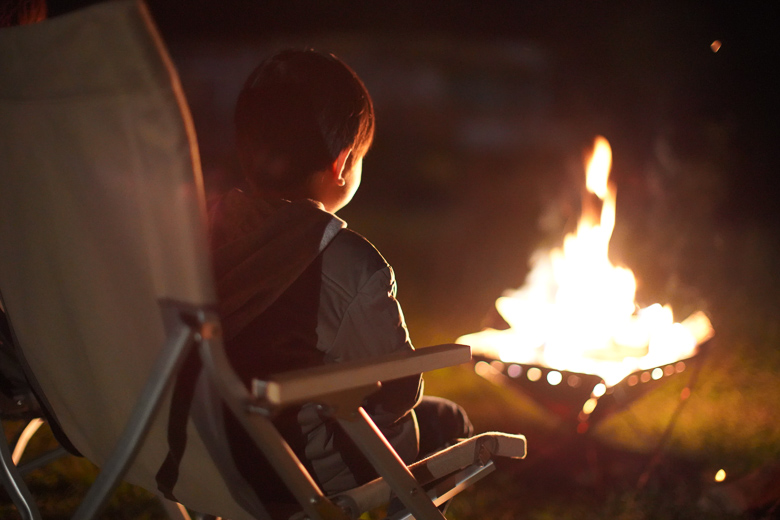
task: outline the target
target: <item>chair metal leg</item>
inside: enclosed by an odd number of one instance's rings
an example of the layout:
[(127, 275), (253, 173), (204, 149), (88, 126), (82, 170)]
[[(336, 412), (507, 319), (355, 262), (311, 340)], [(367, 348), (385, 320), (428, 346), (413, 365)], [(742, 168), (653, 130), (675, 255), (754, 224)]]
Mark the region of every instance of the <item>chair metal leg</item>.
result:
[(24, 476), (34, 470), (42, 467), (55, 460), (69, 454), (64, 447), (60, 446), (42, 454), (33, 459), (21, 464), (20, 463), (22, 457), (32, 436), (36, 433), (45, 422), (42, 418), (34, 418), (28, 424), (19, 436), (12, 453), (12, 460), (21, 475)]
[[(460, 471), (439, 483), (426, 493), (438, 508), (453, 498), (459, 493), (472, 485), (494, 471), (495, 469), (494, 463), (491, 461), (484, 465), (473, 465)], [(412, 513), (408, 511), (403, 511), (389, 517), (388, 520), (414, 520)]]
[(182, 504), (160, 497), (160, 501), (168, 516), (172, 520), (191, 520), (191, 516), (187, 510)]
[(123, 476), (140, 448), (151, 424), (151, 421), (159, 407), (161, 399), (172, 378), (195, 341), (195, 337), (198, 331), (192, 326), (180, 321), (169, 335), (169, 338), (154, 367), (151, 375), (147, 381), (115, 449), (102, 469), (73, 518), (79, 520), (87, 520), (96, 517)]
[(37, 457), (36, 458), (18, 466), (19, 473), (23, 476), (34, 470), (44, 466), (55, 460), (69, 455), (68, 451), (63, 446), (57, 446), (57, 447)]
[(30, 439), (44, 423), (43, 419), (39, 418), (33, 418), (27, 425), (22, 432), (17, 441), (12, 454), (12, 461), (17, 467)]
[(493, 461), (489, 461), (486, 465), (475, 465), (468, 467), (440, 483), (427, 492), (437, 507), (452, 499), (462, 491), (466, 489), (495, 470), (495, 466)]
[(417, 520), (445, 520), (444, 516), (437, 508), (400, 458), (378, 429), (371, 418), (362, 408), (358, 408), (357, 413), (344, 416), (338, 416), (338, 422), (396, 494), (398, 498), (409, 510)]
[(323, 495), (305, 468), (268, 418), (261, 415), (262, 410), (253, 410), (253, 397), (232, 369), (223, 348), (220, 335), (209, 337), (205, 335), (199, 346), (204, 368), (208, 373), (221, 397), (241, 422), (246, 431), (271, 464), (278, 471), (279, 476), (299, 503), (307, 519), (329, 519), (348, 520), (344, 512)]
[(11, 499), (16, 506), (23, 520), (40, 520), (41, 516), (29, 490), (23, 480), (20, 473), (13, 462), (11, 451), (6, 441), (4, 429), (0, 425), (0, 451), (1, 477), (3, 486), (7, 491)]

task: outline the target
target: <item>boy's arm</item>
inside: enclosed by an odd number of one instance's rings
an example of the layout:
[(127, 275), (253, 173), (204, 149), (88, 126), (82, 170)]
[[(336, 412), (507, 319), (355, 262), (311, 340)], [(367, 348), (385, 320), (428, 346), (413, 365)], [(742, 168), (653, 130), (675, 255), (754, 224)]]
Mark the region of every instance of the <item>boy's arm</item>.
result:
[[(396, 298), (396, 284), (392, 268), (386, 266), (373, 274), (361, 288), (346, 310), (328, 354), (338, 361), (365, 359), (395, 352), (415, 350), (410, 341), (403, 314)], [(380, 427), (392, 424), (407, 414), (421, 399), (423, 391), (422, 377), (418, 376), (383, 382), (382, 389), (367, 399), (365, 408)]]

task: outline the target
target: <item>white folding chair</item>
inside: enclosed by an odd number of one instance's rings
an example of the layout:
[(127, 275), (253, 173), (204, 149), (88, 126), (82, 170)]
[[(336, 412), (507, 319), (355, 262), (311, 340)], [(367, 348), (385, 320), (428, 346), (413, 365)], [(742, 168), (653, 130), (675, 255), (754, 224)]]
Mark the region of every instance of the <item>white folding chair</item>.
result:
[[(94, 518), (120, 479), (159, 493), (155, 476), (168, 452), (167, 427), (173, 382), (187, 355), (196, 350), (203, 364), (193, 410), (186, 424), (187, 446), (178, 466), (175, 499), (196, 511), (237, 520), (279, 516), (272, 504), (263, 504), (226, 456), (220, 418), (221, 402), (229, 405), (300, 505), (287, 517), (319, 519), (356, 519), (361, 512), (396, 499), (403, 505), (392, 518), (443, 519), (436, 506), (493, 469), (492, 456), (524, 457), (526, 440), (520, 435), (487, 434), (470, 439), (407, 469), (359, 405), (379, 382), (469, 361), (469, 348), (458, 345), (432, 347), (367, 363), (346, 363), (295, 373), (281, 374), (248, 388), (236, 377), (223, 351), (206, 243), (203, 190), (193, 127), (175, 70), (142, 1), (113, 0), (34, 25), (0, 30), (0, 289), (22, 366), (49, 419), (61, 427), (74, 447), (102, 470), (74, 518)], [(300, 402), (316, 402), (340, 424), (371, 461), (382, 478), (334, 497), (325, 497), (269, 419), (273, 411)], [(4, 484), (25, 518), (36, 518), (35, 505), (13, 465), (3, 458)]]

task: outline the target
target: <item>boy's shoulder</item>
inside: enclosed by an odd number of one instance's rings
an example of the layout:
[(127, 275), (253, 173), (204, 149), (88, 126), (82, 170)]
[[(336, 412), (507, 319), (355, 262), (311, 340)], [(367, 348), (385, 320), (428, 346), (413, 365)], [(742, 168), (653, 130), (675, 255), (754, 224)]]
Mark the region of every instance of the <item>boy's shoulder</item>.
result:
[(360, 234), (348, 228), (340, 230), (322, 253), (323, 273), (332, 278), (336, 279), (342, 285), (347, 281), (351, 281), (348, 285), (356, 284), (360, 286), (378, 271), (389, 269), (389, 265), (385, 259), (372, 243)]
[(387, 261), (370, 241), (360, 234), (353, 230), (348, 228), (344, 228), (338, 232), (331, 243), (324, 252), (330, 255), (339, 256), (349, 263), (356, 262), (365, 263), (367, 267), (377, 270), (388, 266)]

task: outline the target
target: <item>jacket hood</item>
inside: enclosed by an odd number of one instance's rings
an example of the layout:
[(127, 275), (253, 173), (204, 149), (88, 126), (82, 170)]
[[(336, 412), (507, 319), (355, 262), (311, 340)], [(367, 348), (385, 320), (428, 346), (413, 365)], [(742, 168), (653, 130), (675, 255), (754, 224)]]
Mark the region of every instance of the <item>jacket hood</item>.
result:
[(318, 202), (306, 199), (297, 201), (267, 200), (251, 196), (239, 190), (233, 190), (219, 198), (209, 211), (209, 239), (224, 339), (229, 340), (269, 306), (294, 282), (347, 223), (325, 210)]

